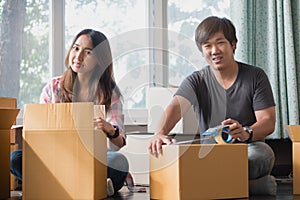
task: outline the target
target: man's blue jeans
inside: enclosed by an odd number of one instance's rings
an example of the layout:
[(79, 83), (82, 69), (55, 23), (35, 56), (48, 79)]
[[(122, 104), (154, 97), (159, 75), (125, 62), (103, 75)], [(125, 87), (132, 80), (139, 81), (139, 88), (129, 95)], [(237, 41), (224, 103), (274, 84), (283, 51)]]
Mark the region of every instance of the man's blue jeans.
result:
[[(113, 183), (114, 189), (116, 191), (120, 190), (123, 186), (127, 176), (129, 167), (128, 161), (124, 155), (118, 152), (111, 151), (107, 151), (107, 162), (108, 166), (107, 171), (107, 177), (111, 179)], [(13, 175), (14, 174), (18, 179), (18, 180), (22, 181), (22, 150), (16, 150), (11, 153), (10, 157), (11, 169), (10, 169)]]
[(249, 180), (257, 179), (270, 174), (272, 170), (275, 160), (275, 156), (273, 151), (269, 145), (264, 142), (260, 141), (256, 141), (258, 142), (249, 143), (248, 146), (248, 160), (249, 176)]

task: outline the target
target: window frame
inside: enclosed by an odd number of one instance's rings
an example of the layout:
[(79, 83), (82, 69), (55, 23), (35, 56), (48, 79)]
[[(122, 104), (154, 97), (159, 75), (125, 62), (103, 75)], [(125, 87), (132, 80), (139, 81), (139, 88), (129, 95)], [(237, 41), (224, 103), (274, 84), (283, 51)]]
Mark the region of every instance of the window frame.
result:
[[(168, 33), (167, 35), (168, 26), (167, 17), (168, 1), (154, 0), (149, 0), (149, 7), (148, 11), (149, 25), (148, 24), (150, 39), (149, 44), (152, 48), (149, 54), (149, 63), (154, 63), (156, 67), (149, 68), (150, 72), (149, 71), (150, 76), (149, 79), (154, 86), (163, 87), (168, 87), (169, 83), (168, 78), (168, 69), (164, 66), (168, 66)], [(162, 50), (155, 50), (160, 49)]]
[[(149, 68), (150, 72), (149, 71), (150, 76), (149, 79), (154, 86), (158, 86), (168, 87), (168, 68), (160, 66), (168, 66), (168, 47), (167, 24), (167, 1), (155, 0), (148, 0), (148, 18), (149, 36), (150, 34), (149, 42), (150, 46), (155, 47), (159, 47), (164, 51), (156, 51), (154, 47), (149, 53), (149, 63), (154, 63), (156, 64), (154, 68)], [(49, 61), (51, 68), (51, 76), (57, 76), (61, 75), (64, 71), (65, 43), (65, 20), (61, 20), (65, 18), (65, 0), (50, 0), (50, 34), (49, 57)], [(161, 44), (161, 46), (157, 46), (157, 44)], [(159, 31), (152, 31), (154, 30), (161, 30)]]
[[(168, 55), (167, 14), (167, 10), (168, 2), (159, 0), (148, 0), (148, 8), (147, 6), (148, 14), (149, 40), (149, 47), (156, 47), (149, 50), (149, 64), (153, 63), (156, 65), (153, 67), (149, 67), (149, 81), (153, 84), (149, 87), (168, 87), (168, 68), (165, 66), (168, 66)], [(65, 0), (50, 0), (50, 25), (49, 58), (49, 62), (51, 69), (51, 77), (59, 76), (65, 71), (64, 67), (65, 49), (65, 43), (66, 43), (64, 34), (65, 32)], [(137, 117), (141, 123), (147, 124), (148, 117), (144, 116), (142, 120), (139, 113), (144, 109), (144, 113), (148, 108), (142, 109), (133, 109), (124, 110), (124, 114), (125, 113), (131, 112), (131, 118)], [(128, 120), (128, 119), (124, 121), (132, 125), (136, 124), (136, 120), (132, 119)], [(158, 51), (156, 48), (163, 49)]]
[(49, 62), (51, 69), (51, 77), (53, 77), (61, 75), (64, 71), (64, 67), (65, 47), (65, 35), (64, 37), (65, 29), (65, 0), (50, 0), (49, 3), (50, 13), (49, 11), (50, 16), (49, 17), (50, 21), (49, 23), (50, 27), (49, 40)]

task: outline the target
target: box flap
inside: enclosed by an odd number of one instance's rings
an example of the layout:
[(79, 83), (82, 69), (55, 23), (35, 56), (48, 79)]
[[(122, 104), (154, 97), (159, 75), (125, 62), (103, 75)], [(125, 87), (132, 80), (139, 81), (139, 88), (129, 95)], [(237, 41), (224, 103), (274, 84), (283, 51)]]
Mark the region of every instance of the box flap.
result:
[(288, 133), (290, 138), (293, 142), (300, 142), (300, 125), (286, 125), (284, 126)]
[(0, 97), (0, 108), (16, 108), (16, 99), (14, 98)]
[(88, 130), (93, 129), (94, 125), (93, 124), (93, 119), (94, 107), (93, 103), (89, 103), (85, 102), (86, 103), (65, 103), (43, 104), (26, 104), (24, 111), (23, 126), (24, 124), (23, 130), (74, 130), (74, 129), (79, 130)]
[(10, 129), (12, 125), (13, 125), (16, 120), (16, 118), (20, 110), (21, 109), (14, 109), (4, 108), (0, 108), (0, 129)]

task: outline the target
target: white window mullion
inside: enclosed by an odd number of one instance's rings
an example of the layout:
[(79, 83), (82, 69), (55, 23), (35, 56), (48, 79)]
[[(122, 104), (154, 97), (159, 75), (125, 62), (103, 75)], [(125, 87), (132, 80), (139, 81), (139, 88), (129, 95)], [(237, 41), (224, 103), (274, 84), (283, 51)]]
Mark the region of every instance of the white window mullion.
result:
[(152, 84), (152, 86), (157, 86), (168, 87), (168, 54), (167, 56), (168, 48), (167, 22), (167, 0), (160, 1), (162, 0), (149, 0), (149, 31), (150, 39), (149, 43), (151, 48), (149, 52), (150, 68), (150, 81)]
[(65, 69), (64, 66), (65, 46), (64, 31), (65, 23), (64, 25), (65, 19), (65, 0), (50, 0), (50, 26), (49, 47), (49, 63), (52, 70), (51, 76), (57, 76), (62, 74)]

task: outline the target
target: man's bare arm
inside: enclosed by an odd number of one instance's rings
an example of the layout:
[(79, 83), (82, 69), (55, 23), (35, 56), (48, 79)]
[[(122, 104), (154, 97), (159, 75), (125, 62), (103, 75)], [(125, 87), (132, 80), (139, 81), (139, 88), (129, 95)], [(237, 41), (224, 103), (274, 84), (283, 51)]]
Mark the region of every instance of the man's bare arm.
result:
[(191, 103), (185, 98), (181, 96), (174, 96), (173, 100), (171, 102), (167, 107), (162, 117), (158, 130), (154, 135), (154, 136), (151, 141), (149, 146), (149, 150), (151, 154), (156, 155), (160, 153), (162, 144), (169, 144), (173, 142), (172, 138), (171, 138), (167, 136), (169, 133), (177, 123), (187, 111), (191, 106)]

